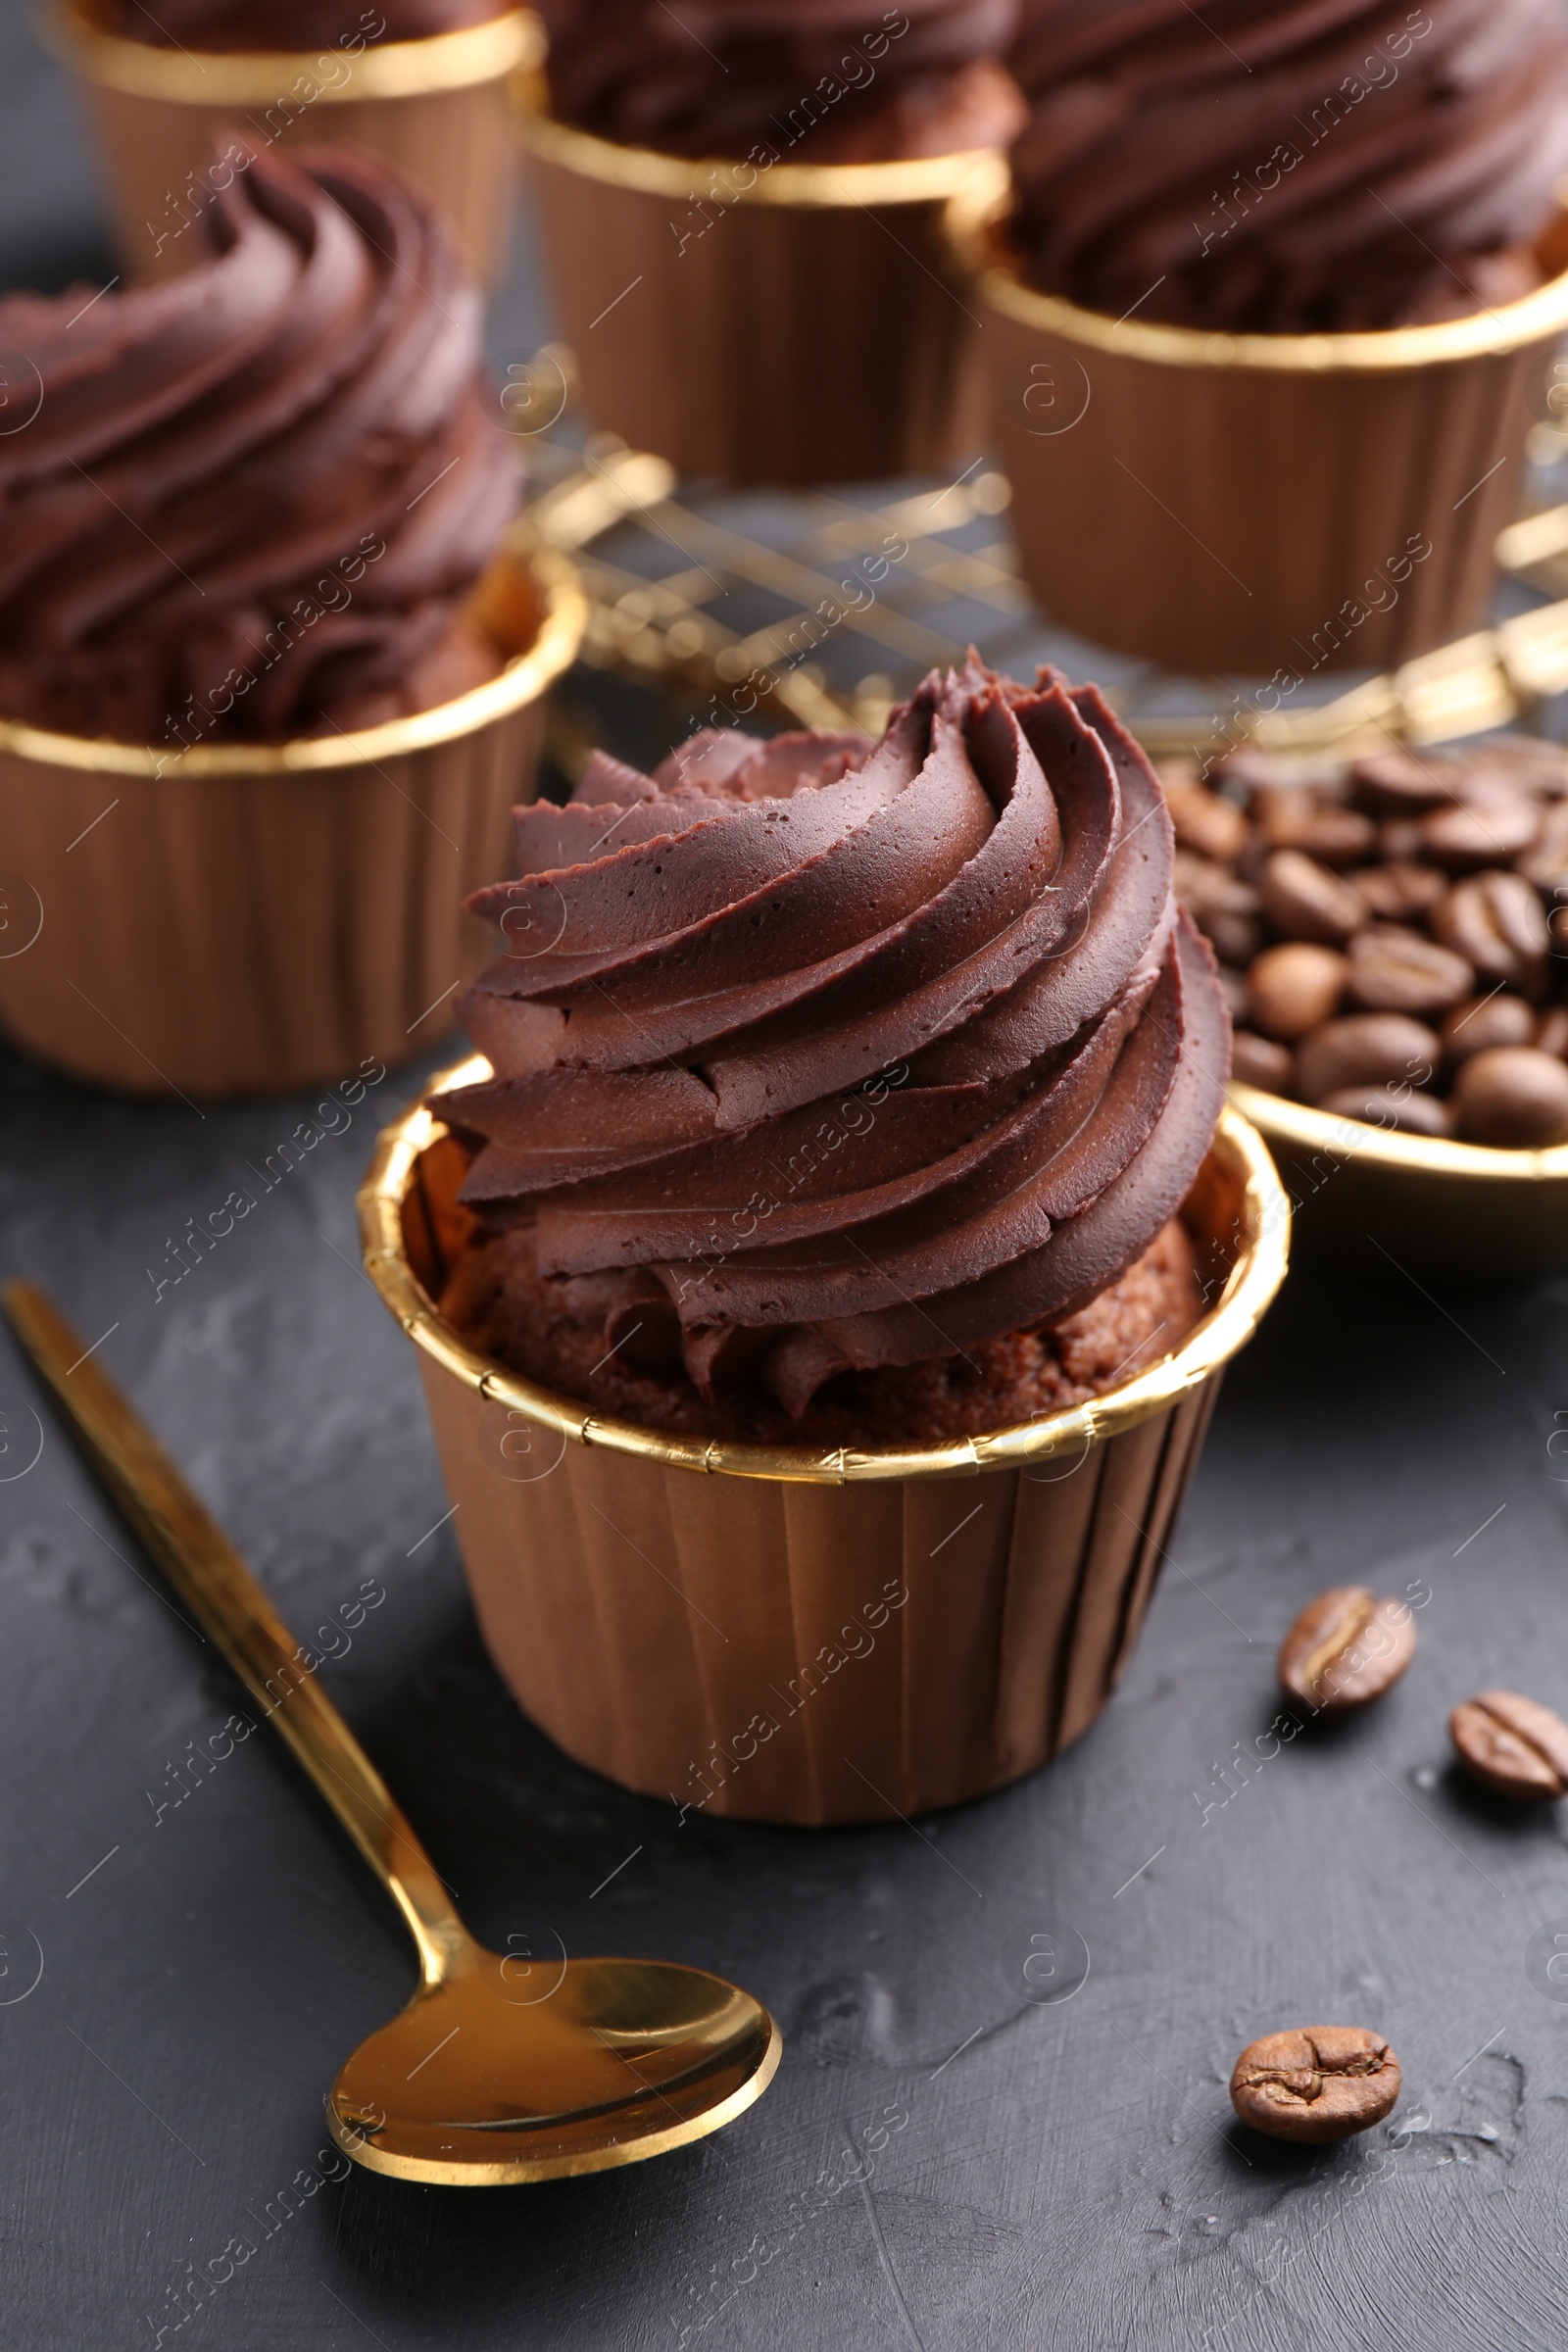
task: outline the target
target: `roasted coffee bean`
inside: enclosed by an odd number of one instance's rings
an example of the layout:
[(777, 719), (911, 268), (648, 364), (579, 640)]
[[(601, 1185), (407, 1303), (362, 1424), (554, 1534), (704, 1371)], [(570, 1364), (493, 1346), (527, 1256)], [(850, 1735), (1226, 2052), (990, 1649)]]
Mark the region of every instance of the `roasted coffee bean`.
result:
[(1251, 964), (1247, 975), (1251, 1017), (1257, 1029), (1272, 1038), (1291, 1042), (1333, 1017), (1345, 987), (1348, 968), (1346, 957), (1336, 950), (1308, 941), (1291, 941), (1264, 951)]
[(1212, 944), (1221, 961), (1245, 967), (1250, 964), (1261, 948), (1260, 899), (1252, 886), (1216, 863), (1188, 852), (1179, 854), (1174, 878), (1177, 894), (1188, 906), (1197, 924)]
[(1471, 998), (1452, 1008), (1442, 1025), (1443, 1046), (1450, 1065), (1477, 1054), (1494, 1047), (1512, 1047), (1536, 1044), (1536, 1015), (1520, 997), (1497, 993), (1486, 998)]
[(1519, 859), (1517, 871), (1547, 898), (1552, 897), (1559, 883), (1568, 886), (1568, 800), (1546, 808), (1532, 849)]
[(1386, 864), (1357, 868), (1347, 876), (1374, 918), (1392, 922), (1402, 922), (1424, 917), (1446, 894), (1446, 879), (1436, 868), (1407, 859)]
[(1508, 1148), (1543, 1148), (1568, 1139), (1568, 1065), (1551, 1054), (1529, 1046), (1491, 1048), (1464, 1060), (1455, 1079), (1453, 1098), (1458, 1132), (1469, 1141)]
[(1297, 1074), (1304, 1099), (1315, 1103), (1339, 1090), (1354, 1086), (1380, 1086), (1398, 1080), (1420, 1085), (1437, 1070), (1441, 1057), (1440, 1040), (1432, 1029), (1402, 1014), (1370, 1012), (1338, 1018), (1301, 1040), (1297, 1052)]
[(1508, 870), (1487, 870), (1455, 884), (1434, 907), (1430, 918), (1436, 937), (1487, 978), (1501, 980), (1525, 994), (1534, 994), (1542, 982), (1550, 944), (1545, 915), (1538, 893), (1522, 875)]
[(1568, 1789), (1568, 1724), (1546, 1707), (1519, 1694), (1503, 1690), (1488, 1690), (1454, 1709), (1449, 1720), (1450, 1734), (1461, 1764), (1472, 1776), (1500, 1794), (1523, 1801), (1560, 1798)]
[(1454, 774), (1451, 764), (1434, 760), (1421, 760), (1397, 750), (1354, 761), (1349, 770), (1351, 792), (1356, 805), (1376, 816), (1416, 816), (1450, 803)]
[(1376, 925), (1358, 933), (1349, 943), (1348, 985), (1349, 997), (1368, 1009), (1429, 1014), (1446, 1010), (1471, 993), (1475, 974), (1463, 956), (1414, 931), (1392, 925)]
[(1379, 856), (1384, 861), (1396, 863), (1421, 862), (1426, 855), (1420, 820), (1399, 817), (1385, 820), (1378, 827)]
[(1278, 1657), (1279, 1680), (1287, 1691), (1321, 1712), (1338, 1713), (1359, 1708), (1383, 1694), (1403, 1675), (1416, 1649), (1416, 1629), (1409, 1605), (1390, 1598), (1379, 1600), (1367, 1587), (1342, 1587), (1323, 1592), (1301, 1611), (1286, 1636)]
[(1238, 1081), (1274, 1094), (1290, 1094), (1294, 1083), (1294, 1062), (1289, 1048), (1242, 1028), (1236, 1028), (1233, 1039), (1232, 1074)]
[(1378, 837), (1371, 819), (1361, 812), (1300, 790), (1283, 789), (1260, 797), (1259, 811), (1265, 839), (1271, 849), (1297, 849), (1331, 868), (1353, 865), (1373, 855)]
[(1249, 828), (1245, 811), (1234, 803), (1201, 786), (1195, 777), (1166, 776), (1161, 775), (1178, 844), (1206, 858), (1228, 863), (1239, 858), (1247, 845)]
[(1568, 1061), (1568, 1006), (1559, 1004), (1550, 1007), (1541, 1016), (1533, 1041), (1537, 1049)]
[(1341, 946), (1365, 921), (1363, 906), (1355, 891), (1338, 875), (1298, 850), (1284, 849), (1273, 852), (1263, 865), (1259, 888), (1263, 908), (1274, 925), (1287, 939), (1316, 941)]
[(1433, 812), (1420, 820), (1420, 836), (1426, 854), (1450, 872), (1459, 873), (1502, 865), (1531, 848), (1541, 827), (1540, 806), (1520, 795), (1511, 797), (1483, 807), (1457, 806)]
[(1401, 2084), (1398, 2062), (1384, 2037), (1366, 2029), (1330, 2026), (1281, 2031), (1254, 2041), (1238, 2057), (1231, 2081), (1231, 2100), (1239, 2117), (1261, 2133), (1305, 2144), (1320, 2145), (1341, 2141), (1382, 2121), (1397, 2103)]
[(1333, 1116), (1351, 1118), (1387, 1130), (1437, 1138), (1452, 1136), (1454, 1119), (1447, 1103), (1435, 1096), (1404, 1085), (1397, 1087), (1347, 1087), (1325, 1097), (1317, 1106)]

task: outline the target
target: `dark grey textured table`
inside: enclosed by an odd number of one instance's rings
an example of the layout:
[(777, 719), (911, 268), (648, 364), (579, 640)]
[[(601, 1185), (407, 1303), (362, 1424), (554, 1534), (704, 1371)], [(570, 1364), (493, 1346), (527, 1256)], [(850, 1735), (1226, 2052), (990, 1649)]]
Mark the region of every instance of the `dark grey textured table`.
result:
[[(1301, 1273), (1230, 1381), (1177, 1547), (1125, 1685), (1102, 1722), (1055, 1768), (986, 1804), (910, 1828), (807, 1836), (677, 1818), (571, 1766), (514, 1711), (477, 1643), (409, 1350), (356, 1267), (352, 1197), (376, 1126), (417, 1076), (392, 1076), (187, 1281), (156, 1301), (146, 1269), (295, 1124), (304, 1103), (195, 1113), (94, 1095), (1, 1059), (0, 1269), (48, 1283), (188, 1469), (303, 1635), (369, 1579), (385, 1592), (325, 1681), (402, 1795), (480, 1935), (697, 1960), (738, 1978), (774, 2007), (788, 2035), (781, 2075), (761, 2104), (717, 2139), (625, 2174), (526, 2191), (421, 2191), (346, 2170), (327, 2150), (320, 2098), (344, 2054), (407, 1995), (413, 1962), (396, 1918), (279, 1746), (255, 1737), (197, 1784), (179, 1766), (241, 1703), (82, 1472), (7, 1340), (0, 1342), (0, 1708), (6, 1782), (0, 1811), (0, 2343), (32, 2352), (179, 2343), (252, 2352), (369, 2339), (386, 2347), (994, 2348), (1559, 2347), (1564, 2339), (1568, 2002), (1548, 1972), (1554, 1933), (1568, 1938), (1568, 1861), (1556, 1813), (1512, 1814), (1456, 1785), (1446, 1764), (1447, 1707), (1490, 1682), (1568, 1707), (1568, 1283), (1472, 1295)], [(1406, 2089), (1391, 2126), (1337, 2154), (1270, 2149), (1234, 2126), (1224, 2086), (1238, 2047), (1283, 2022), (1370, 2023), (1397, 2048)], [(1321, 1585), (1355, 1578), (1417, 1601), (1422, 1647), (1405, 1683), (1368, 1718), (1279, 1745), (1271, 1661), (1283, 1625)], [(0, 39), (7, 111), (0, 262), (12, 279), (106, 270), (70, 108), (10, 19)], [(1020, 1970), (1030, 1932), (1050, 1936), (1069, 1973), (1032, 1987)]]

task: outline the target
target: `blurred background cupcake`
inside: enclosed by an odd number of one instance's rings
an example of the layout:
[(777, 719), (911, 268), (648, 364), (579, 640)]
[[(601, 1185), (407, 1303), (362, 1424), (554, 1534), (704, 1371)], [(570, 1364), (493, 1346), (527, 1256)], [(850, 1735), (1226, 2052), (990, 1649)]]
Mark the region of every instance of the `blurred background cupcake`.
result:
[(1494, 578), (1493, 542), (1511, 510), (1544, 358), (1568, 318), (1557, 184), (1568, 166), (1568, 36), (1554, 0), (1418, 8), (1235, 0), (1199, 16), (1174, 0), (1026, 0), (1011, 60), (1032, 111), (1012, 153), (1012, 195), (970, 205), (956, 225), (983, 275), (984, 338), (1026, 576), (1053, 616), (1095, 638), (1178, 666), (1250, 671), (1395, 662), (1477, 621)]
[(0, 301), (0, 344), (34, 412), (0, 447), (0, 829), (40, 908), (33, 951), (0, 966), (0, 1011), (16, 1039), (78, 1074), (137, 1089), (201, 1095), (306, 1084), (371, 1056), (390, 1061), (419, 1050), (483, 954), (483, 933), (453, 910), (457, 888), (494, 872), (513, 802), (530, 795), (539, 693), (576, 642), (575, 592), (507, 552), (521, 486), (513, 446), (486, 413), (478, 383), (480, 302), (428, 201), (380, 164), (338, 150), (281, 158), (254, 150), (195, 231), (205, 256), (197, 270), (154, 287)]
[(938, 235), (941, 203), (1024, 123), (1023, 99), (998, 57), (1011, 34), (1016, 0), (921, 0), (880, 11), (858, 0), (705, 0), (673, 11), (655, 0), (548, 0), (548, 68), (522, 111), (558, 314), (578, 360), (583, 400), (594, 422), (666, 458), (682, 471), (745, 482), (804, 483), (941, 466), (978, 440), (980, 414), (970, 364), (975, 327)]
[(538, 53), (538, 26), (531, 13), (505, 0), (172, 0), (149, 11), (139, 0), (55, 0), (45, 24), (81, 83), (99, 133), (123, 269), (133, 277), (177, 272), (199, 259), (187, 228), (216, 195), (214, 169), (235, 140), (253, 145), (353, 145), (394, 163), (424, 188), (449, 218), (473, 276), (494, 284), (505, 269), (514, 171), (506, 76)]

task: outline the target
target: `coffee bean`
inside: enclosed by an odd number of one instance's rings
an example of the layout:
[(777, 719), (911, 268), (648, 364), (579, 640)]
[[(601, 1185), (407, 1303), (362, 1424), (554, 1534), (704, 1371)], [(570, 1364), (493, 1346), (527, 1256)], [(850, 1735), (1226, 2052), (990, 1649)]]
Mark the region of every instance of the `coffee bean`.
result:
[(1233, 1036), (1232, 1075), (1241, 1082), (1274, 1094), (1289, 1094), (1294, 1083), (1294, 1061), (1288, 1047), (1238, 1027)]
[(1552, 897), (1559, 883), (1568, 885), (1568, 800), (1546, 809), (1532, 849), (1518, 860), (1518, 871), (1547, 899)]
[(1341, 946), (1364, 921), (1363, 905), (1354, 890), (1338, 875), (1298, 850), (1284, 849), (1273, 852), (1263, 865), (1259, 889), (1263, 909), (1286, 939), (1316, 941)]
[(1454, 773), (1451, 764), (1437, 760), (1419, 760), (1402, 752), (1391, 751), (1352, 762), (1349, 772), (1352, 796), (1357, 806), (1377, 816), (1419, 815), (1449, 803)]
[(1392, 1012), (1370, 1012), (1341, 1017), (1308, 1034), (1298, 1047), (1297, 1073), (1303, 1098), (1317, 1103), (1327, 1096), (1351, 1086), (1378, 1086), (1406, 1079), (1419, 1086), (1437, 1069), (1442, 1055), (1436, 1032), (1407, 1016)]
[(1210, 941), (1222, 962), (1246, 967), (1261, 949), (1260, 899), (1253, 887), (1222, 866), (1190, 853), (1179, 853), (1174, 880), (1177, 894), (1189, 907), (1198, 926)]
[(1350, 942), (1348, 954), (1348, 994), (1366, 1008), (1421, 1014), (1445, 1011), (1467, 996), (1474, 985), (1474, 972), (1461, 956), (1415, 932), (1392, 925), (1377, 925), (1358, 933)]
[(1373, 855), (1377, 837), (1372, 820), (1360, 811), (1323, 800), (1307, 792), (1286, 788), (1263, 796), (1258, 807), (1265, 839), (1271, 849), (1297, 849), (1329, 867), (1353, 865)]
[(1568, 1061), (1568, 1006), (1559, 1004), (1549, 1007), (1541, 1017), (1533, 1041), (1538, 1050)]
[(1253, 960), (1247, 975), (1250, 1012), (1255, 1026), (1267, 1036), (1286, 1041), (1297, 1039), (1329, 1019), (1337, 1009), (1348, 971), (1346, 957), (1336, 950), (1308, 941), (1291, 941), (1267, 950)]
[(1287, 1633), (1278, 1657), (1279, 1680), (1291, 1694), (1326, 1714), (1357, 1709), (1383, 1694), (1403, 1675), (1416, 1649), (1416, 1630), (1409, 1605), (1390, 1598), (1379, 1600), (1367, 1587), (1342, 1587), (1323, 1592), (1304, 1608)]
[(1446, 1102), (1434, 1096), (1406, 1086), (1397, 1087), (1349, 1087), (1338, 1090), (1323, 1099), (1317, 1107), (1335, 1116), (1354, 1119), (1386, 1130), (1437, 1138), (1452, 1136), (1453, 1116)]
[(1366, 2029), (1330, 2026), (1297, 2029), (1271, 2034), (1248, 2045), (1235, 2064), (1230, 2087), (1233, 2106), (1241, 2119), (1265, 2134), (1304, 2144), (1321, 2145), (1341, 2141), (1380, 2122), (1396, 2105), (1401, 2085), (1397, 2059), (1382, 2036)]
[(1392, 922), (1402, 922), (1425, 917), (1446, 893), (1445, 877), (1435, 868), (1407, 859), (1356, 869), (1347, 877), (1374, 918)]
[(1460, 806), (1435, 811), (1420, 820), (1420, 835), (1426, 854), (1453, 873), (1499, 866), (1530, 849), (1541, 827), (1541, 810), (1534, 802), (1520, 795), (1481, 808)]
[(1451, 1065), (1479, 1053), (1494, 1047), (1513, 1047), (1537, 1043), (1535, 1015), (1521, 998), (1499, 993), (1489, 998), (1468, 999), (1449, 1011), (1441, 1028), (1445, 1051)]
[(1541, 983), (1550, 943), (1545, 914), (1536, 889), (1517, 872), (1490, 869), (1458, 883), (1432, 908), (1431, 921), (1436, 937), (1487, 977), (1501, 980), (1526, 994), (1534, 994)]
[(1470, 1056), (1460, 1067), (1452, 1092), (1458, 1131), (1466, 1140), (1506, 1148), (1540, 1149), (1568, 1139), (1568, 1065), (1547, 1053), (1529, 1046), (1492, 1048)]
[(1488, 1690), (1454, 1709), (1448, 1722), (1454, 1746), (1465, 1771), (1498, 1793), (1522, 1801), (1559, 1798), (1568, 1790), (1568, 1723), (1538, 1702), (1506, 1690)]
[(1427, 857), (1420, 820), (1397, 817), (1385, 820), (1378, 827), (1379, 856), (1384, 861), (1397, 863), (1419, 863)]
[(1201, 786), (1195, 778), (1166, 778), (1161, 774), (1178, 845), (1210, 859), (1231, 863), (1241, 856), (1247, 845), (1249, 827), (1245, 812), (1236, 804)]

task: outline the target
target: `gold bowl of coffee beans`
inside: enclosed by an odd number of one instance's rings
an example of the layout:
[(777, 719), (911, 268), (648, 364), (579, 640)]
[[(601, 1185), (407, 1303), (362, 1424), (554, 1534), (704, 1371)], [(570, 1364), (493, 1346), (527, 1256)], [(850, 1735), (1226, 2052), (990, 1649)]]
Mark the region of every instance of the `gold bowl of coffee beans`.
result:
[(1301, 1238), (1370, 1245), (1396, 1263), (1462, 1275), (1523, 1272), (1568, 1264), (1568, 752), (1539, 738), (1500, 735), (1439, 751), (1395, 747), (1333, 766), (1241, 747), (1209, 764), (1168, 761), (1161, 767), (1178, 842), (1176, 888), (1218, 956), (1236, 1027), (1233, 1100), (1266, 1136), (1301, 1220)]

